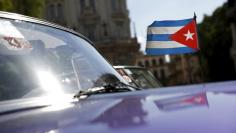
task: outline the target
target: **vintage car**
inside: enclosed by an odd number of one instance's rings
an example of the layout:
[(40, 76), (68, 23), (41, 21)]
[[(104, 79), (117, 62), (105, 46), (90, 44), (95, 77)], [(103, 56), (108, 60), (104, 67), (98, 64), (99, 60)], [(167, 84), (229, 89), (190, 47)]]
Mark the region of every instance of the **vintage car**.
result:
[(126, 84), (127, 83), (105, 59), (96, 51), (91, 42), (81, 35), (69, 29), (44, 21), (16, 14), (0, 12), (0, 97), (0, 133), (79, 133), (155, 133), (159, 132), (164, 133), (197, 133), (201, 132), (214, 133), (236, 133), (236, 127), (235, 125), (236, 121), (236, 81), (229, 82), (172, 87), (163, 89), (157, 89), (143, 90)]
[(145, 89), (158, 88), (162, 87), (162, 85), (159, 80), (158, 81), (150, 71), (143, 67), (135, 66), (114, 66), (114, 67), (121, 76), (130, 84), (137, 87)]

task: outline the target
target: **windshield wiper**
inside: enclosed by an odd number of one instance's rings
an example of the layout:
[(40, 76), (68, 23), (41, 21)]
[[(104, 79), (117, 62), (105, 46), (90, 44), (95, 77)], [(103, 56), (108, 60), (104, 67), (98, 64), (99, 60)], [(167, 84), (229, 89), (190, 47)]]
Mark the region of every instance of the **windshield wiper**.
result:
[(141, 90), (142, 89), (126, 84), (122, 82), (116, 82), (114, 83), (106, 84), (106, 85), (99, 87), (90, 88), (86, 90), (82, 91), (81, 91), (74, 96), (74, 98), (76, 98), (81, 99), (86, 98), (91, 95), (104, 93), (108, 93), (123, 92), (133, 91), (137, 90)]

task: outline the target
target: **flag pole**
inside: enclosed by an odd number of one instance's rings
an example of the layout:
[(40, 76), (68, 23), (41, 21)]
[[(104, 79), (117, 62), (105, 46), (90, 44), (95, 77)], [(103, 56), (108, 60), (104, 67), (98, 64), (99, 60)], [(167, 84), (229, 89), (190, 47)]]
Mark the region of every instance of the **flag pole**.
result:
[[(194, 15), (193, 19), (195, 20), (196, 28), (196, 33), (198, 31), (197, 22), (197, 17), (195, 12), (194, 11)], [(197, 35), (196, 39), (197, 37), (198, 50), (200, 50), (199, 43), (198, 34), (195, 35)]]
[[(181, 59), (182, 65), (183, 75), (186, 83), (192, 83), (193, 82), (192, 79), (192, 75), (191, 77), (192, 71), (190, 67), (189, 58), (189, 56), (187, 55), (181, 54)], [(194, 13), (193, 20), (197, 23), (197, 18), (195, 11)], [(198, 24), (196, 24), (196, 29), (197, 27), (197, 25)], [(199, 49), (199, 46), (198, 47)]]
[[(186, 61), (187, 65), (186, 63), (187, 66), (186, 67), (188, 75), (188, 79), (189, 77), (188, 82), (188, 83), (192, 83), (193, 82), (192, 75), (192, 69), (190, 65), (190, 62), (189, 61), (191, 57), (190, 58), (187, 54), (187, 56), (185, 56), (185, 62), (187, 57), (187, 63)], [(194, 14), (193, 18), (195, 22), (196, 30), (197, 33), (197, 17), (195, 11)], [(196, 33), (197, 38), (197, 42), (198, 40), (198, 36)], [(198, 45), (198, 49), (199, 49), (199, 45)], [(197, 43), (198, 44), (198, 41)]]
[[(196, 24), (196, 31), (198, 31), (198, 25), (197, 25), (197, 16), (196, 16), (196, 13), (194, 12), (194, 19)], [(197, 44), (198, 44), (198, 50), (200, 50), (200, 46), (199, 46), (199, 38), (198, 38), (198, 34), (197, 34)], [(201, 78), (203, 79), (203, 74), (201, 70)], [(200, 66), (201, 66), (201, 63)], [(197, 32), (198, 33), (198, 32)], [(200, 60), (200, 59), (199, 59)]]
[(195, 11), (194, 14), (194, 19), (196, 22), (197, 17)]

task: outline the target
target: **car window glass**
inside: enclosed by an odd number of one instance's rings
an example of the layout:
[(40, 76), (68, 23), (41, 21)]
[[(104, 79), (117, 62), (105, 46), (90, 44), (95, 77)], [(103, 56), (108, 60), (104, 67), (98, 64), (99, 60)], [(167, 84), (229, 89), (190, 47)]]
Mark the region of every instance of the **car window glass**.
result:
[[(16, 21), (4, 19), (0, 19), (0, 24), (6, 24), (7, 26), (0, 30), (0, 101), (5, 100), (25, 98), (42, 96), (50, 94), (65, 93), (76, 93), (80, 89), (88, 89), (88, 88), (101, 86), (110, 82), (116, 82), (112, 79), (121, 80), (125, 82), (119, 75), (86, 40), (73, 34), (54, 28), (37, 24), (21, 21)], [(111, 78), (112, 76), (116, 78)]]

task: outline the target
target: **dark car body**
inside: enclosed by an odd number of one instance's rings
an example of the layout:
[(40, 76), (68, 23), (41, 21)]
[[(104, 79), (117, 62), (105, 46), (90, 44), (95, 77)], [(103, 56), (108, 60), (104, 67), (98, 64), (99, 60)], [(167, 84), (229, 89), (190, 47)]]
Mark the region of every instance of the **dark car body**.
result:
[(223, 83), (205, 84), (198, 85), (173, 87), (164, 89), (139, 91), (127, 93), (105, 94), (92, 96), (87, 99), (79, 101), (67, 101), (68, 103), (62, 107), (58, 105), (50, 105), (39, 100), (23, 101), (17, 101), (6, 103), (1, 103), (1, 112), (3, 108), (14, 109), (16, 110), (12, 112), (1, 113), (0, 120), (1, 125), (0, 130), (1, 133), (26, 132), (53, 132), (71, 133), (78, 132), (89, 133), (93, 132), (100, 133), (141, 133), (145, 132), (154, 133), (158, 132), (167, 133), (181, 133), (185, 132), (192, 133), (206, 132), (211, 133), (236, 133), (236, 127), (235, 125), (236, 121), (236, 94), (236, 82), (227, 82)]
[(151, 72), (147, 69), (143, 67), (135, 66), (114, 66), (114, 67), (130, 84), (140, 88), (147, 89), (154, 88), (158, 88), (162, 87), (162, 85), (159, 80), (157, 80)]
[[(235, 94), (236, 90), (236, 81), (228, 82), (172, 87), (161, 89), (155, 89), (117, 93), (95, 94), (83, 99), (73, 98), (74, 94), (72, 93), (57, 95), (57, 91), (53, 91), (54, 95), (37, 97), (32, 97), (14, 98), (16, 92), (11, 92), (10, 99), (0, 101), (0, 133), (65, 133), (116, 133), (155, 133), (159, 132), (164, 133), (184, 133), (182, 132), (193, 133), (205, 132), (214, 133), (236, 133), (236, 98)], [(21, 20), (25, 23), (39, 24), (50, 27), (54, 29), (59, 29), (82, 38), (85, 38), (75, 32), (59, 26), (39, 20), (19, 15), (6, 13), (1, 12), (0, 18), (12, 19), (17, 22)], [(107, 63), (102, 60), (105, 69), (116, 75), (116, 72)], [(108, 81), (112, 79), (110, 76), (105, 75), (107, 79), (103, 81)], [(74, 76), (69, 73), (68, 78)], [(100, 67), (97, 64), (95, 71)], [(23, 86), (15, 86), (15, 88), (20, 88)], [(89, 79), (83, 79), (84, 83)], [(68, 73), (60, 76), (65, 77)], [(28, 79), (25, 84), (30, 83)], [(118, 72), (116, 78), (119, 78)], [(48, 86), (52, 89), (54, 86)], [(91, 48), (89, 46), (85, 48)], [(99, 57), (97, 55), (93, 57)]]

